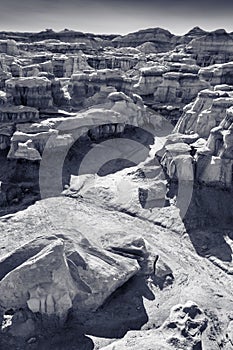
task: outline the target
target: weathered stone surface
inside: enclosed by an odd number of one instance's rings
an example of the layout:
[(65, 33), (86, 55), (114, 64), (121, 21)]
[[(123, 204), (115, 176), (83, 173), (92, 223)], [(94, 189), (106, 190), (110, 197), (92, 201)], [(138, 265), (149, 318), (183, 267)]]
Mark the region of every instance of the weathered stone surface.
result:
[(169, 69), (165, 67), (157, 65), (158, 66), (153, 66), (140, 69), (141, 76), (140, 77), (138, 83), (134, 85), (133, 90), (143, 96), (145, 95), (149, 95), (154, 94), (155, 91), (160, 85), (163, 81), (163, 74)]
[(203, 80), (199, 79), (198, 75), (190, 73), (168, 72), (163, 75), (163, 81), (161, 85), (157, 89), (154, 93), (154, 100), (161, 103), (181, 103), (186, 104), (196, 97), (197, 93), (203, 89), (208, 87), (208, 83)]
[(52, 236), (37, 239), (26, 244), (7, 256), (1, 259), (0, 265), (1, 277), (0, 285), (1, 293), (1, 307), (6, 310), (11, 308), (16, 309), (28, 307), (34, 313), (38, 312), (42, 315), (55, 316), (64, 321), (70, 308), (81, 311), (94, 310), (99, 307), (110, 294), (139, 270), (137, 262), (106, 252), (92, 245), (81, 233), (77, 233), (72, 239), (67, 235), (58, 235), (60, 238)]
[[(34, 313), (39, 312), (42, 314), (55, 315), (62, 319), (65, 319), (68, 311), (72, 305), (72, 301), (75, 295), (76, 289), (75, 285), (70, 275), (64, 256), (62, 241), (56, 240), (42, 250), (37, 254), (27, 260), (3, 277), (0, 283), (1, 293), (1, 306), (6, 309), (13, 308), (24, 308), (27, 306)], [(4, 260), (1, 263), (4, 269)]]
[[(124, 131), (124, 125), (127, 124), (139, 127), (146, 127), (148, 122), (154, 123), (156, 129), (157, 118), (154, 119), (152, 114), (148, 112), (141, 98), (135, 94), (130, 97), (122, 93), (110, 93), (110, 95), (108, 90), (107, 98), (107, 102), (99, 108), (93, 107), (83, 112), (76, 113), (72, 116), (60, 117), (43, 120), (30, 124), (26, 123), (22, 124), (17, 124), (17, 129), (13, 135), (11, 142), (11, 147), (7, 158), (22, 158), (31, 159), (36, 158), (34, 150), (28, 150), (29, 143), (41, 156), (45, 147), (55, 150), (61, 148), (68, 150), (72, 143), (82, 136), (87, 134), (88, 130), (93, 129), (92, 136), (97, 139), (111, 135), (115, 132), (118, 133)], [(114, 129), (103, 127), (108, 124), (113, 125)], [(18, 147), (21, 142), (21, 148), (18, 152)], [(157, 119), (159, 124), (161, 118)], [(116, 125), (119, 125), (118, 130)], [(28, 151), (28, 156), (25, 155)]]
[(6, 90), (8, 94), (12, 95), (14, 104), (19, 105), (23, 105), (31, 107), (44, 108), (52, 107), (53, 105), (52, 101), (51, 88), (51, 83), (48, 79), (44, 78), (34, 77), (33, 78), (29, 77), (30, 78), (13, 78), (6, 81)]
[(0, 52), (3, 53), (14, 56), (18, 54), (19, 52), (17, 46), (16, 41), (12, 40), (0, 40)]
[(197, 60), (197, 64), (201, 66), (206, 66), (217, 63), (221, 63), (228, 62), (233, 60), (233, 40), (232, 36), (222, 29), (214, 31), (207, 34), (194, 39), (189, 43), (186, 49), (187, 52), (192, 54), (193, 57)]
[[(87, 34), (68, 30), (57, 32), (47, 30), (40, 33), (0, 33), (0, 113), (0, 216), (4, 215), (0, 220), (0, 302), (3, 321), (0, 342), (0, 348), (26, 350), (34, 347), (40, 349), (102, 348), (114, 339), (123, 338), (120, 342), (109, 346), (118, 348), (163, 349), (227, 349), (231, 346), (232, 292), (229, 288), (232, 274), (232, 175), (233, 159), (232, 108), (233, 104), (232, 69), (233, 54), (232, 35), (220, 30), (209, 33), (197, 27), (180, 37), (155, 27), (124, 36)], [(65, 328), (60, 328), (56, 335), (52, 331), (57, 319), (67, 320)], [(26, 210), (21, 210), (39, 198), (39, 195), (52, 198), (40, 201)], [(209, 326), (201, 338), (206, 322), (208, 317)], [(197, 304), (205, 311), (205, 318)], [(188, 299), (196, 301), (186, 304)], [(66, 190), (59, 196), (65, 185)]]
[(206, 67), (199, 70), (199, 74), (200, 78), (209, 82), (212, 86), (224, 84), (231, 85), (233, 84), (233, 73), (232, 75), (233, 62), (226, 62), (228, 63), (217, 64)]
[(201, 336), (207, 326), (207, 321), (202, 310), (194, 303), (189, 301), (183, 305), (177, 305), (172, 308), (169, 317), (161, 327), (155, 330), (143, 331), (138, 332), (132, 331), (128, 332), (126, 336), (122, 339), (102, 348), (102, 350), (135, 349), (139, 349), (146, 350), (152, 348), (156, 350), (188, 349), (193, 350), (201, 346)]
[(202, 90), (198, 95), (194, 102), (184, 107), (184, 112), (176, 126), (174, 131), (184, 134), (188, 134), (197, 133), (201, 137), (207, 138), (209, 135), (211, 129), (219, 125), (221, 121), (225, 118), (226, 114), (226, 109), (233, 105), (233, 101), (231, 93), (223, 90), (214, 91), (210, 90)]
[(22, 122), (35, 121), (39, 118), (39, 114), (38, 110), (34, 108), (21, 105), (17, 106), (13, 106), (8, 104), (9, 105), (6, 105), (0, 106), (0, 122), (9, 123), (17, 123)]
[[(121, 90), (121, 88), (124, 83), (123, 74), (119, 69), (103, 69), (96, 71), (91, 71), (88, 73), (79, 73), (72, 75), (69, 86), (70, 95), (72, 99), (72, 103), (78, 105), (82, 105), (83, 101), (87, 98), (91, 97), (105, 87), (113, 87)], [(104, 99), (101, 101), (104, 102)]]

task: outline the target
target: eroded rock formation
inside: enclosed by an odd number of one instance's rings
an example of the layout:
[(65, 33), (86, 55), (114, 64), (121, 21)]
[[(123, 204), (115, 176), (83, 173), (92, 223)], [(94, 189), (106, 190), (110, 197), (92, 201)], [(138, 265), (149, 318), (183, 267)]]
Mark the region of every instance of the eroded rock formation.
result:
[(1, 329), (0, 348), (23, 349), (93, 349), (155, 349), (228, 349), (232, 342), (232, 292), (229, 288), (233, 272), (232, 268), (233, 114), (233, 35), (221, 29), (210, 33), (196, 27), (183, 36), (176, 36), (160, 28), (148, 29), (122, 36), (86, 34), (65, 29), (58, 33), (48, 29), (39, 33), (0, 33), (0, 216), (1, 241), (0, 246), (0, 309)]

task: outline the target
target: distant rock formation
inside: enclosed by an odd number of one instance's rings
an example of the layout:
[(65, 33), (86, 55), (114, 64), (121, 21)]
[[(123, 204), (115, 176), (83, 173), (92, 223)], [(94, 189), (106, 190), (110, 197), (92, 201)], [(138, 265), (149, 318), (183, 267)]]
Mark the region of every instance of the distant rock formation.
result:
[(233, 61), (233, 39), (232, 35), (227, 33), (223, 28), (218, 30), (214, 31), (193, 39), (186, 48), (186, 52), (191, 54), (194, 59), (196, 60), (198, 65), (202, 66), (206, 66), (214, 64), (223, 63)]
[(39, 109), (53, 107), (51, 88), (51, 82), (47, 78), (41, 77), (29, 77), (27, 78), (13, 78), (6, 81), (6, 90), (7, 94), (11, 95), (13, 99), (13, 103), (16, 105), (24, 105), (30, 107), (36, 107)]
[(140, 31), (123, 36), (121, 36), (117, 37), (112, 40), (112, 43), (118, 47), (123, 47), (127, 46), (132, 47), (136, 47), (148, 41), (154, 44), (154, 49), (156, 49), (156, 52), (163, 52), (171, 50), (175, 45), (175, 36), (168, 31), (160, 28), (152, 28), (150, 29), (140, 30)]
[(228, 86), (216, 86), (215, 91), (207, 89), (200, 91), (196, 99), (190, 104), (184, 107), (184, 111), (180, 119), (175, 128), (175, 132), (179, 132), (185, 134), (198, 133), (200, 137), (204, 137), (207, 138), (212, 128), (219, 125), (226, 115), (226, 109), (232, 106), (233, 100), (233, 95)]

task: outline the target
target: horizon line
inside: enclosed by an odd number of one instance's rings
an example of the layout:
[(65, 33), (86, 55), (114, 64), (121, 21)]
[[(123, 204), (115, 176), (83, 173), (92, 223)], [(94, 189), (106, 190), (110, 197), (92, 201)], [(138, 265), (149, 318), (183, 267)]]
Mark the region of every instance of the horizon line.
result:
[(220, 30), (224, 30), (227, 34), (232, 34), (233, 32), (233, 28), (231, 32), (228, 31), (224, 28), (218, 28), (211, 30), (207, 30), (202, 27), (198, 26), (193, 26), (195, 27), (191, 27), (188, 31), (183, 32), (183, 34), (175, 34), (175, 33), (170, 31), (170, 30), (163, 27), (151, 27), (139, 28), (138, 30), (134, 31), (127, 32), (123, 34), (115, 33), (109, 33), (89, 32), (74, 29), (70, 29), (66, 28), (59, 30), (55, 30), (52, 28), (47, 28), (40, 30), (25, 31), (17, 30), (5, 30), (0, 29), (0, 33), (11, 33), (28, 34), (32, 34), (30, 33), (37, 34), (42, 33), (47, 31), (48, 32), (60, 33), (65, 32), (72, 32), (86, 34), (90, 34), (98, 36), (98, 35), (103, 36), (103, 35), (110, 36), (124, 36), (136, 33), (142, 31), (144, 31), (154, 29), (161, 29), (168, 32), (173, 35), (176, 36), (182, 36), (187, 34), (191, 31), (196, 28), (202, 30), (203, 32), (210, 33), (215, 32)]

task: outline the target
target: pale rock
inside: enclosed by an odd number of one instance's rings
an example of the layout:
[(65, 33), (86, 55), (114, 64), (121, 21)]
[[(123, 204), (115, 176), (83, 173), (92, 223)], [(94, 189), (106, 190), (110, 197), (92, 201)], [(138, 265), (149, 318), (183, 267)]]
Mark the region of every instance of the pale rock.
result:
[(154, 101), (161, 103), (177, 103), (175, 104), (181, 103), (186, 104), (195, 98), (198, 92), (209, 86), (207, 82), (203, 80), (200, 80), (197, 74), (188, 73), (172, 72), (168, 72), (163, 75), (163, 80), (154, 93)]
[(113, 87), (120, 90), (124, 82), (123, 76), (122, 72), (118, 69), (102, 69), (97, 71), (91, 71), (83, 73), (77, 73), (72, 75), (70, 81), (68, 89), (72, 100), (72, 104), (79, 106), (81, 106), (85, 99), (90, 97), (100, 91), (102, 87)]
[(215, 31), (208, 33), (200, 37), (195, 38), (189, 43), (185, 49), (187, 53), (191, 54), (193, 58), (197, 59), (197, 64), (201, 66), (207, 66), (212, 64), (228, 62), (233, 60), (233, 40), (232, 36), (222, 29), (220, 29)]
[(15, 123), (32, 121), (36, 121), (39, 117), (39, 113), (37, 109), (32, 107), (29, 107), (21, 105), (17, 106), (14, 106), (7, 104), (6, 105), (0, 106), (0, 122)]
[(180, 181), (193, 181), (194, 179), (193, 159), (189, 152), (191, 151), (190, 146), (184, 143), (176, 143), (172, 144), (165, 145), (165, 152), (161, 160), (161, 164), (166, 170), (168, 176), (172, 179), (177, 179)]
[(55, 316), (64, 321), (69, 309), (84, 311), (96, 310), (106, 299), (110, 295), (120, 286), (125, 283), (128, 279), (138, 272), (139, 268), (137, 261), (133, 261), (124, 257), (113, 254), (102, 249), (88, 241), (78, 230), (72, 237), (68, 234), (58, 234), (59, 239), (55, 236), (39, 237), (14, 251), (1, 259), (0, 266), (0, 288), (1, 294), (0, 301), (3, 308), (11, 308), (15, 309), (28, 307), (34, 313), (39, 313), (46, 316)]
[(158, 65), (153, 65), (155, 66), (147, 67), (139, 69), (140, 75), (140, 77), (138, 83), (133, 86), (133, 91), (138, 94), (143, 95), (147, 95), (154, 94), (155, 90), (162, 84), (163, 80), (163, 74), (169, 69), (164, 66)]
[(138, 46), (137, 45), (137, 49), (146, 54), (152, 53), (156, 53), (157, 51), (156, 47), (153, 42), (146, 42), (142, 44)]
[(123, 101), (132, 102), (131, 98), (122, 92), (113, 92), (108, 95), (108, 99), (113, 102)]
[(184, 134), (188, 134), (197, 133), (200, 137), (204, 138), (208, 137), (211, 129), (219, 125), (221, 121), (225, 118), (226, 114), (226, 110), (233, 104), (233, 97), (221, 97), (225, 92), (221, 90), (221, 91), (204, 90), (199, 93), (194, 102), (184, 107), (183, 113), (174, 130), (176, 132)]
[[(233, 160), (231, 159), (223, 159), (218, 156), (213, 156), (209, 157), (205, 157), (205, 158), (202, 162), (204, 161), (204, 168), (201, 162), (200, 164), (201, 168), (201, 170), (197, 179), (197, 180), (206, 184), (218, 185), (222, 186), (231, 187), (232, 183), (232, 172)], [(199, 171), (198, 167), (200, 166), (198, 164), (197, 166), (197, 171)]]
[[(42, 314), (48, 314), (47, 309), (47, 301), (48, 295), (53, 295), (55, 303), (55, 309), (53, 314), (57, 316), (64, 321), (67, 315), (68, 310), (72, 307), (72, 301), (77, 291), (77, 289), (71, 276), (69, 270), (65, 257), (63, 244), (61, 240), (56, 240), (44, 248), (37, 254), (33, 256), (11, 271), (0, 281), (1, 297), (0, 295), (1, 305), (5, 308), (25, 308), (27, 305), (32, 312), (39, 312)], [(49, 304), (49, 313), (51, 310), (51, 304)], [(51, 302), (51, 298), (49, 296), (49, 303)]]
[(148, 184), (142, 187), (139, 187), (139, 199), (142, 206), (142, 207), (146, 209), (156, 207), (163, 207), (165, 203), (165, 199), (167, 191), (166, 182), (167, 181), (158, 180), (152, 184)]
[(207, 81), (208, 82), (213, 86), (224, 84), (228, 85), (232, 85), (233, 83), (233, 76), (232, 72), (233, 66), (233, 62), (226, 62), (228, 63), (217, 64), (206, 67), (200, 69), (198, 75), (199, 73), (200, 78)]
[(30, 77), (26, 78), (13, 78), (6, 81), (6, 89), (7, 93), (13, 96), (13, 100), (14, 104), (19, 105), (23, 105), (31, 107), (35, 107), (41, 109), (51, 107), (53, 106), (52, 94), (51, 89), (51, 82), (47, 78), (39, 77)]
[(37, 161), (41, 160), (41, 156), (40, 154), (34, 147), (32, 140), (29, 140), (24, 143), (19, 142), (17, 150), (14, 153), (14, 158), (17, 159), (24, 159), (32, 161)]
[(0, 52), (5, 54), (14, 56), (18, 55), (19, 51), (18, 50), (16, 41), (12, 40), (0, 40)]

